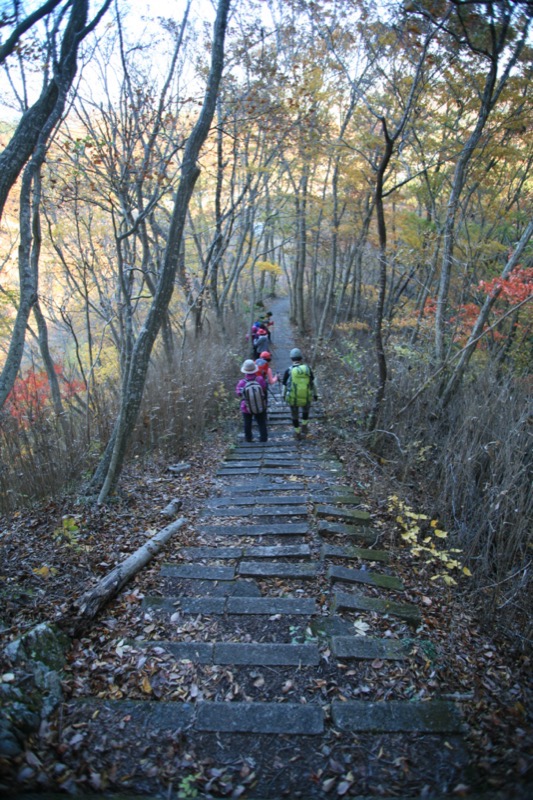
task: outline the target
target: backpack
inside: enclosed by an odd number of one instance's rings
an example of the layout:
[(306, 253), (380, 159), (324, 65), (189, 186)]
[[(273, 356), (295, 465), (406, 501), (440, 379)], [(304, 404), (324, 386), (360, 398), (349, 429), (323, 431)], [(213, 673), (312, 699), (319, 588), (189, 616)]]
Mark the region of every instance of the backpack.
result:
[(267, 406), (264, 391), (260, 384), (255, 379), (250, 381), (247, 381), (241, 392), (241, 395), (245, 402), (249, 413), (258, 414), (266, 411)]
[(302, 407), (311, 403), (312, 396), (311, 385), (311, 374), (309, 366), (305, 364), (293, 365), (290, 369), (285, 392), (285, 400), (289, 405)]
[(254, 347), (258, 353), (267, 348), (268, 344), (268, 336), (265, 334), (260, 334), (254, 341)]
[(268, 378), (268, 374), (269, 362), (265, 359), (260, 358), (255, 361), (258, 370), (258, 374), (263, 377), (266, 381)]

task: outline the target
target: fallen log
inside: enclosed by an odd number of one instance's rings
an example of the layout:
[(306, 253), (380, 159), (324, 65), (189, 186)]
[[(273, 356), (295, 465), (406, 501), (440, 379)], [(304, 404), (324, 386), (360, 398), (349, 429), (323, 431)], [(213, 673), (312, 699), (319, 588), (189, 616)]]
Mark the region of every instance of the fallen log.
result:
[(93, 619), (109, 600), (119, 592), (137, 572), (149, 562), (153, 557), (159, 553), (169, 540), (186, 522), (186, 518), (179, 518), (154, 535), (150, 540), (127, 558), (94, 586), (74, 601), (75, 629), (79, 628), (88, 620)]

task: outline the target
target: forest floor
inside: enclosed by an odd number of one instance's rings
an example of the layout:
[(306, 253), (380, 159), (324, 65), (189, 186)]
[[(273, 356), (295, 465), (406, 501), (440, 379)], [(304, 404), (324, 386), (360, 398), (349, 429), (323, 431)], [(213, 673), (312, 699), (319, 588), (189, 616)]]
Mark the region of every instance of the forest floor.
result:
[[(183, 504), (180, 513), (192, 519), (209, 492), (210, 482), (227, 444), (222, 433), (216, 438), (188, 460), (190, 468), (178, 482), (165, 463), (137, 463), (125, 470), (119, 495), (104, 507), (82, 505), (72, 497), (49, 502), (2, 518), (0, 530), (1, 573), (0, 578), (2, 646), (40, 622), (68, 616), (75, 599), (164, 526), (160, 511), (177, 495)], [(480, 621), (474, 601), (462, 585), (459, 590), (432, 582), (397, 535), (386, 546), (394, 548), (400, 574), (419, 575), (419, 586), (414, 588), (426, 608), (433, 637), (444, 657), (434, 668), (430, 680), (441, 682), (447, 693), (461, 702), (467, 728), (467, 740), (481, 785), (499, 792), (499, 798), (526, 797), (531, 786), (531, 728), (530, 723), (531, 655), (515, 647), (503, 632)], [(12, 791), (16, 788), (56, 789), (71, 792), (103, 789), (98, 763), (91, 763), (90, 778), (83, 760), (57, 778), (61, 755), (54, 746), (54, 733), (41, 730), (40, 735), (31, 737), (23, 754), (0, 764), (0, 788)], [(357, 492), (367, 492), (366, 499), (390, 528), (394, 518), (386, 508), (387, 482), (385, 473), (378, 484), (371, 459), (365, 463), (346, 443), (340, 456)], [(161, 554), (138, 574), (117, 600), (124, 608), (138, 605), (139, 613), (128, 616), (136, 622), (132, 631), (122, 630), (121, 636), (134, 638), (144, 623), (140, 603), (144, 594), (149, 592), (165, 554)], [(93, 643), (99, 640), (114, 623), (104, 611), (74, 647), (78, 677), (85, 669), (87, 684), (93, 679)], [(246, 783), (246, 774), (232, 784), (209, 777), (207, 764), (199, 762), (188, 766), (212, 786), (212, 796), (240, 796), (238, 786)], [(0, 664), (0, 680), (24, 686), (25, 674), (6, 661)], [(460, 784), (454, 788), (454, 796), (468, 797), (476, 787)], [(415, 695), (424, 688), (429, 676), (421, 669)], [(350, 796), (349, 784), (336, 782), (336, 794)], [(331, 433), (317, 425), (317, 436), (331, 443)], [(186, 530), (181, 532), (173, 546), (188, 545)], [(64, 689), (67, 699), (75, 690), (66, 675)], [(128, 675), (120, 675), (120, 685), (128, 687)], [(181, 680), (191, 680), (185, 671)]]

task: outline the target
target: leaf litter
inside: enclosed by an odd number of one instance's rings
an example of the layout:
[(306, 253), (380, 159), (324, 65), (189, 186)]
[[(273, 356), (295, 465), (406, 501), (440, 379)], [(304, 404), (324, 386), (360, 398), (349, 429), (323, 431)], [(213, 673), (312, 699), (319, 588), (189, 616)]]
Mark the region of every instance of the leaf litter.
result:
[[(68, 714), (69, 702), (86, 697), (155, 703), (171, 699), (193, 704), (204, 700), (243, 701), (314, 702), (318, 697), (327, 711), (332, 700), (422, 700), (437, 696), (459, 700), (478, 777), (478, 784), (459, 782), (448, 788), (456, 796), (467, 796), (480, 785), (496, 789), (527, 781), (531, 727), (528, 722), (530, 655), (509, 649), (508, 643), (481, 629), (474, 610), (448, 588), (430, 583), (427, 572), (418, 572), (404, 550), (395, 555), (395, 570), (409, 588), (402, 598), (423, 608), (423, 623), (416, 633), (401, 620), (363, 613), (345, 615), (355, 634), (412, 639), (410, 666), (377, 659), (370, 663), (336, 663), (323, 640), (318, 640), (322, 655), (318, 668), (245, 668), (177, 661), (164, 647), (170, 635), (183, 641), (269, 641), (273, 624), (287, 641), (305, 641), (311, 634), (295, 620), (238, 621), (237, 630), (224, 627), (224, 620), (201, 615), (185, 619), (178, 609), (167, 617), (142, 607), (144, 596), (162, 591), (158, 570), (170, 553), (162, 554), (147, 566), (71, 648), (63, 682), (66, 701), (60, 716), (44, 722), (21, 756), (1, 764), (0, 785), (76, 792), (89, 790), (100, 792), (115, 788), (153, 791), (153, 785), (174, 787), (175, 796), (244, 797), (258, 784), (260, 759), (271, 761), (271, 775), (260, 774), (261, 783), (271, 780), (271, 789), (289, 797), (425, 792), (430, 780), (420, 761), (420, 749), (443, 746), (431, 736), (355, 735), (340, 743), (333, 734), (319, 745), (313, 737), (302, 737), (297, 746), (286, 743), (286, 753), (261, 742), (262, 752), (235, 759), (220, 737), (217, 747), (207, 736), (194, 747), (184, 731), (147, 731), (143, 757), (133, 764), (129, 753), (139, 738), (130, 713), (115, 719), (105, 707), (82, 715)], [(6, 643), (38, 622), (49, 619), (51, 607), (65, 615), (78, 595), (146, 541), (146, 535), (160, 526), (159, 514), (176, 493), (184, 503), (180, 513), (192, 520), (208, 492), (212, 474), (204, 466), (216, 464), (211, 443), (209, 458), (191, 459), (193, 479), (166, 475), (160, 464), (125, 472), (122, 495), (106, 508), (73, 506), (71, 499), (48, 503), (4, 520), (1, 533), (2, 568), (0, 588), (4, 602), (2, 639)], [(261, 580), (261, 593), (272, 596), (313, 596), (308, 581)], [(65, 517), (76, 514), (76, 545), (53, 537)], [(1, 682), (23, 685), (25, 675), (7, 663), (0, 665)], [(186, 525), (170, 547), (204, 544)], [(375, 520), (382, 523), (381, 546), (386, 545), (388, 519)], [(317, 792), (297, 789), (304, 775)], [(327, 603), (328, 585), (316, 587)], [(140, 646), (146, 636), (151, 637), (150, 649)], [(249, 753), (249, 743), (244, 738), (241, 753)], [(84, 754), (91, 749), (90, 764)], [(370, 597), (377, 592), (365, 587)]]

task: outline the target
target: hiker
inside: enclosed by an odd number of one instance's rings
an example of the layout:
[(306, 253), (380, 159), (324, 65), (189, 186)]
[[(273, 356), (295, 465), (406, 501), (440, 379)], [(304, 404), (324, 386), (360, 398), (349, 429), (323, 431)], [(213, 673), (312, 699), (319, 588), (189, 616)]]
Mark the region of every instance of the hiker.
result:
[(271, 311), (267, 312), (263, 321), (263, 327), (266, 327), (269, 343), (272, 338), (272, 329), (274, 325), (273, 315)]
[(269, 351), (263, 351), (255, 362), (258, 369), (258, 375), (262, 377), (265, 381), (266, 387), (266, 400), (268, 406), (268, 398), (269, 392), (273, 396), (276, 404), (279, 402), (276, 398), (273, 391), (270, 387), (274, 386), (279, 381), (279, 376), (277, 373), (273, 373), (270, 364), (272, 356)]
[(267, 426), (266, 383), (263, 377), (258, 374), (258, 369), (253, 359), (246, 359), (240, 369), (244, 376), (236, 385), (236, 395), (241, 399), (240, 408), (243, 417), (245, 441), (253, 442), (252, 425), (254, 417), (257, 423), (261, 442), (266, 442), (268, 438)]
[(274, 374), (271, 369), (270, 364), (272, 357), (271, 353), (268, 351), (262, 351), (258, 359), (256, 359), (256, 364), (258, 368), (258, 374), (262, 376), (265, 380), (267, 387), (275, 384), (279, 379), (278, 373)]
[[(268, 350), (268, 333), (267, 329), (261, 326), (261, 323), (255, 323), (252, 329), (253, 358), (255, 359), (259, 358), (259, 354), (263, 351)], [(255, 335), (254, 332), (254, 327), (255, 329)]]
[[(283, 386), (283, 398), (290, 407), (293, 427), (296, 438), (307, 435), (309, 414), (311, 402), (318, 399), (313, 371), (308, 365), (303, 363), (303, 357), (301, 352), (298, 348), (294, 348), (289, 352), (292, 364), (285, 372), (282, 380)], [(302, 412), (302, 418), (300, 424), (299, 413), (300, 408)]]

